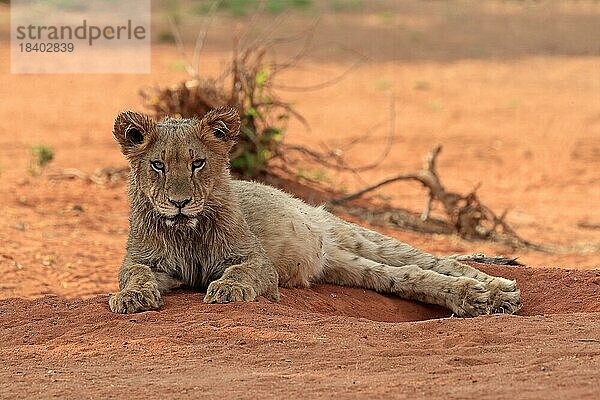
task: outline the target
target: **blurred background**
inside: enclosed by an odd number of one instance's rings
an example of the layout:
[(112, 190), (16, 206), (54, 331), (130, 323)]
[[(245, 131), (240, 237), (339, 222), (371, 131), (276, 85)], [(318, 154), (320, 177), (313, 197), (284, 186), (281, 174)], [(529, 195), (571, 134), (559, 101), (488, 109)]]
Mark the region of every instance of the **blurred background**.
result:
[[(600, 3), (595, 1), (264, 0), (183, 1), (152, 1), (152, 73), (146, 74), (15, 75), (10, 73), (9, 5), (0, 1), (0, 176), (3, 185), (0, 194), (0, 297), (34, 297), (51, 292), (75, 298), (117, 290), (116, 274), (123, 255), (127, 231), (126, 163), (111, 135), (112, 121), (119, 111), (132, 109), (158, 115), (166, 108), (175, 115), (180, 104), (167, 94), (204, 85), (231, 95), (231, 66), (247, 51), (247, 62), (257, 67), (251, 76), (264, 98), (285, 105), (260, 128), (260, 133), (270, 132), (262, 155), (233, 165), (253, 168), (248, 176), (269, 181), (313, 203), (323, 203), (399, 173), (418, 171), (431, 150), (442, 145), (435, 170), (447, 190), (466, 196), (476, 188), (478, 199), (532, 246), (466, 237), (457, 233), (442, 233), (394, 221), (396, 209), (419, 220), (429, 192), (416, 181), (400, 181), (372, 190), (351, 207), (335, 209), (338, 214), (437, 254), (480, 252), (518, 257), (523, 264), (588, 269), (600, 267)], [(248, 118), (274, 111), (272, 106), (254, 110), (236, 96)], [(443, 207), (434, 201), (431, 219), (448, 220)]]

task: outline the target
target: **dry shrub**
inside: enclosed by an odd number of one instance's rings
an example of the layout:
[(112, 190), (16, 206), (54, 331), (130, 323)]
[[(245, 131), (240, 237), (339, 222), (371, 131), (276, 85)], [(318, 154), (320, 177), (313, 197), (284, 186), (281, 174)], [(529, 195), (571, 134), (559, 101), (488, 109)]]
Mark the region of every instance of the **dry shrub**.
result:
[(265, 49), (255, 47), (240, 52), (234, 50), (232, 59), (219, 78), (196, 77), (165, 88), (155, 87), (141, 91), (145, 106), (152, 110), (156, 118), (161, 118), (166, 116), (187, 118), (194, 117), (202, 118), (210, 109), (224, 105), (237, 107), (242, 121), (238, 143), (231, 158), (231, 167), (234, 173), (247, 177), (254, 177), (265, 171), (270, 160), (278, 154), (280, 144), (287, 127), (290, 116), (302, 118), (291, 109), (290, 105), (279, 100), (271, 88), (273, 66), (265, 61)]

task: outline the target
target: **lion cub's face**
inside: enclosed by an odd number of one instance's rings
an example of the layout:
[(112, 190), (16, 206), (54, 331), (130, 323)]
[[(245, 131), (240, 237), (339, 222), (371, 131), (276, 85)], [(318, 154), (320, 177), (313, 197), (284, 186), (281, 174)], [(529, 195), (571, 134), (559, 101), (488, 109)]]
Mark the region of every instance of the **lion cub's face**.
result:
[(165, 219), (167, 225), (180, 225), (195, 226), (198, 217), (207, 206), (207, 200), (218, 180), (222, 178), (228, 167), (228, 154), (239, 131), (240, 121), (237, 110), (227, 107), (222, 107), (207, 113), (202, 120), (167, 118), (157, 123), (143, 114), (131, 112), (120, 113), (115, 121), (113, 133), (120, 145), (123, 153), (129, 160), (134, 180), (134, 188), (147, 197), (159, 215)]

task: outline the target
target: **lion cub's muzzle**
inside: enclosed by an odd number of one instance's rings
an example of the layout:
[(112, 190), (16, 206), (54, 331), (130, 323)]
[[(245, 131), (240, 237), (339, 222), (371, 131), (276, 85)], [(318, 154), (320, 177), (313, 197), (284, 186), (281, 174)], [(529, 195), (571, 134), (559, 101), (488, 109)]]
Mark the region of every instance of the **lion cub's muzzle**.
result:
[(197, 202), (193, 202), (191, 198), (181, 199), (173, 199), (169, 198), (168, 200), (170, 204), (174, 206), (167, 209), (159, 210), (166, 222), (167, 226), (177, 226), (181, 227), (186, 226), (191, 227), (195, 227), (197, 223), (197, 216), (203, 209), (204, 201)]

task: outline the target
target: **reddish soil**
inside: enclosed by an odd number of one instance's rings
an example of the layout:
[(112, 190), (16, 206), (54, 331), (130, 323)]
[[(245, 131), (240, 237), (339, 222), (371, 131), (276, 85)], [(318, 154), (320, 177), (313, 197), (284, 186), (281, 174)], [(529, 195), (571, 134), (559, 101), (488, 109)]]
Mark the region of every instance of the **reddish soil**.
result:
[[(151, 75), (10, 75), (7, 36), (8, 8), (0, 4), (0, 180), (0, 355), (0, 398), (63, 397), (193, 398), (208, 395), (245, 398), (318, 397), (477, 398), (600, 398), (600, 231), (600, 95), (599, 65), (600, 5), (592, 1), (488, 2), (434, 2), (385, 0), (364, 3), (362, 11), (327, 12), (315, 34), (316, 48), (299, 67), (283, 76), (282, 84), (311, 85), (344, 72), (356, 57), (329, 44), (336, 41), (367, 56), (369, 60), (341, 82), (324, 90), (283, 94), (312, 125), (312, 133), (293, 123), (286, 140), (319, 148), (338, 148), (354, 166), (366, 165), (378, 156), (384, 146), (389, 92), (397, 105), (392, 151), (378, 168), (359, 174), (323, 174), (309, 165), (305, 173), (318, 175), (336, 187), (352, 189), (393, 174), (418, 168), (424, 155), (438, 142), (445, 146), (437, 167), (447, 188), (465, 193), (481, 181), (480, 198), (495, 211), (510, 209), (507, 220), (525, 239), (557, 246), (553, 253), (509, 249), (498, 244), (465, 241), (459, 238), (373, 228), (436, 254), (481, 252), (514, 256), (533, 268), (482, 267), (489, 272), (517, 279), (525, 302), (520, 316), (493, 316), (470, 319), (449, 318), (446, 310), (355, 289), (321, 286), (304, 290), (284, 290), (281, 304), (202, 305), (200, 293), (179, 292), (167, 297), (164, 309), (132, 316), (112, 315), (107, 309), (107, 293), (117, 290), (116, 273), (123, 255), (127, 229), (127, 202), (124, 184), (101, 186), (77, 180), (53, 181), (47, 175), (71, 167), (90, 173), (97, 168), (125, 164), (110, 134), (113, 117), (123, 109), (141, 109), (138, 88), (155, 84), (166, 85), (186, 78), (180, 67), (178, 52), (169, 44), (153, 45)], [(203, 54), (202, 71), (215, 75), (228, 55), (231, 28), (239, 21), (219, 16)], [(398, 183), (375, 193), (375, 200), (419, 212), (426, 193), (413, 183)], [(30, 145), (52, 146), (57, 157), (41, 176), (29, 175)], [(305, 28), (313, 18), (299, 12), (286, 20), (283, 34)], [(278, 49), (277, 58), (288, 59), (303, 43), (297, 43)], [(197, 29), (199, 17), (188, 16), (188, 31)], [(155, 33), (164, 19), (157, 10)], [(270, 27), (272, 16), (256, 20)]]
[(520, 316), (497, 315), (472, 319), (440, 318), (449, 316), (445, 310), (361, 290), (324, 285), (308, 289), (284, 289), (279, 305), (263, 300), (252, 304), (204, 305), (198, 293), (180, 292), (169, 295), (161, 311), (124, 316), (112, 314), (107, 308), (107, 295), (72, 301), (50, 295), (32, 301), (16, 298), (0, 301), (0, 354), (5, 363), (0, 373), (0, 392), (3, 398), (30, 397), (149, 398), (193, 398), (209, 396), (232, 398), (312, 398), (316, 397), (407, 398), (597, 398), (600, 361), (600, 272), (501, 267), (485, 267), (485, 271), (517, 279), (523, 291), (524, 307)]

